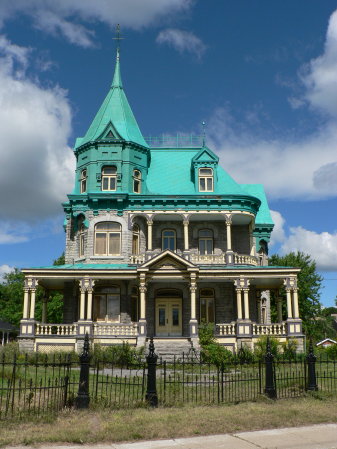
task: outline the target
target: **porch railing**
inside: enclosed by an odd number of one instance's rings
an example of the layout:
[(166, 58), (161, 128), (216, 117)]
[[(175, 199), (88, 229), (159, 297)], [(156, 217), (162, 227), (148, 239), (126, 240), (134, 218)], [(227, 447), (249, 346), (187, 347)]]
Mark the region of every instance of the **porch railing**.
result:
[(130, 263), (133, 264), (141, 265), (142, 264), (145, 262), (145, 255), (131, 255), (130, 258)]
[(239, 254), (238, 253), (234, 253), (234, 263), (237, 264), (248, 265), (252, 265), (257, 266), (258, 264), (258, 260), (255, 256)]
[(217, 254), (191, 254), (190, 259), (192, 263), (213, 264), (220, 263), (218, 264), (223, 264), (225, 263), (225, 259), (224, 254), (219, 255)]
[(116, 337), (117, 336), (138, 336), (138, 324), (136, 323), (94, 323), (94, 336), (112, 336)]
[(253, 335), (260, 335), (279, 336), (283, 336), (287, 335), (287, 330), (286, 323), (273, 323), (271, 324), (253, 324)]
[(219, 336), (224, 336), (231, 335), (235, 336), (236, 334), (236, 323), (230, 323), (228, 324), (216, 324), (216, 334)]
[(51, 324), (37, 323), (36, 326), (36, 335), (41, 336), (51, 335), (68, 336), (73, 336), (77, 334), (77, 324)]

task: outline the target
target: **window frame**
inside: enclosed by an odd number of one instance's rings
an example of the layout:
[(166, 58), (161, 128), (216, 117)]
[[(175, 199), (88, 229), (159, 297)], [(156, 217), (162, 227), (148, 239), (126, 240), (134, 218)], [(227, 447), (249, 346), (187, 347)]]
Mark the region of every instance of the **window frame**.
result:
[[(200, 289), (199, 297), (200, 313), (200, 322), (210, 323), (215, 324), (216, 320), (215, 313), (215, 294), (214, 289), (210, 288), (204, 288)], [(214, 321), (210, 321), (209, 318), (209, 304), (211, 304), (212, 308), (213, 317)], [(202, 311), (202, 303), (203, 299), (205, 302), (205, 317), (202, 316), (203, 312)], [(210, 292), (210, 294), (205, 294), (205, 290)]]
[[(140, 170), (136, 169), (134, 169), (133, 174), (133, 193), (140, 194), (142, 190), (141, 182), (142, 180), (142, 174)], [(139, 175), (137, 177), (136, 173), (136, 171)], [(134, 186), (138, 185), (138, 189)]]
[(139, 255), (140, 253), (140, 228), (138, 224), (134, 224), (132, 228), (132, 255)]
[[(94, 295), (93, 313), (93, 317), (94, 321), (105, 321), (118, 322), (120, 321), (121, 307), (121, 287), (118, 285), (112, 285), (110, 286), (103, 286), (95, 290)], [(116, 316), (112, 316), (109, 320), (108, 309), (108, 296), (118, 297), (116, 302), (118, 305), (118, 313)], [(100, 314), (98, 318), (97, 311), (97, 297), (105, 297), (105, 309), (106, 313), (104, 317)]]
[[(213, 168), (204, 166), (206, 167), (200, 167), (198, 170), (198, 183), (199, 191), (202, 192), (214, 192), (214, 172)], [(210, 170), (212, 174), (208, 175), (204, 174), (204, 175), (201, 174), (201, 170)], [(208, 188), (208, 183), (209, 179), (211, 182), (211, 188)], [(205, 186), (204, 190), (201, 185), (203, 180)]]
[[(94, 233), (94, 256), (106, 257), (121, 256), (122, 248), (122, 227), (120, 223), (113, 221), (103, 221), (95, 224)], [(101, 254), (97, 252), (97, 234), (106, 234), (104, 246), (105, 246), (105, 253)], [(113, 235), (118, 235), (119, 247), (119, 253), (109, 253), (110, 241)], [(113, 224), (119, 225), (119, 230), (111, 229), (98, 229), (97, 228), (98, 225), (109, 224)]]
[[(107, 166), (102, 167), (101, 176), (101, 191), (106, 192), (116, 191), (117, 189), (117, 168), (115, 165)], [(105, 170), (110, 170), (114, 169), (115, 173), (104, 173)], [(104, 181), (107, 180), (108, 186), (108, 188), (104, 188)], [(114, 188), (111, 188), (111, 182), (114, 181)]]
[(80, 193), (86, 193), (87, 191), (87, 178), (88, 178), (87, 174), (87, 170), (86, 168), (81, 171), (80, 180)]
[[(206, 229), (200, 229), (198, 232), (198, 250), (200, 255), (207, 255), (214, 254), (214, 234), (212, 229), (204, 228)], [(203, 254), (200, 250), (200, 242), (202, 241), (206, 242), (211, 241), (212, 247), (212, 249), (210, 253), (207, 252), (207, 245), (205, 242), (205, 250), (206, 250)], [(201, 237), (199, 233), (203, 231), (208, 231), (211, 233), (211, 237)]]
[[(161, 234), (162, 240), (162, 251), (168, 250), (167, 249), (175, 252), (177, 248), (177, 240), (176, 231), (175, 229), (171, 229), (167, 228), (169, 229), (163, 229)], [(164, 239), (166, 238), (173, 238), (174, 244), (174, 249), (172, 249), (169, 247), (164, 248)], [(172, 236), (165, 236), (164, 233), (166, 232), (173, 232), (174, 235)]]
[(84, 257), (85, 255), (85, 227), (83, 223), (81, 223), (79, 227), (79, 257)]

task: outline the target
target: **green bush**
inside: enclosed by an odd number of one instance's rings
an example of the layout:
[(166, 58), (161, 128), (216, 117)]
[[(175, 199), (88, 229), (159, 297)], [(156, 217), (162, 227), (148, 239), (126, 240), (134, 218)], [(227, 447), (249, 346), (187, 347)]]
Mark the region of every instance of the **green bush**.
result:
[(254, 353), (258, 359), (263, 360), (266, 354), (267, 350), (267, 344), (268, 338), (270, 344), (271, 352), (275, 358), (279, 356), (280, 352), (280, 343), (278, 339), (274, 337), (261, 336), (257, 341), (255, 344), (254, 349)]
[(325, 351), (326, 351), (327, 357), (332, 360), (337, 360), (337, 344), (333, 344), (333, 345), (327, 347)]
[(211, 344), (217, 344), (214, 334), (214, 324), (212, 323), (204, 323), (204, 322), (200, 324), (199, 329), (199, 343), (201, 347), (207, 346)]
[(295, 360), (297, 357), (297, 347), (298, 343), (296, 339), (292, 338), (290, 339), (289, 339), (281, 345), (282, 349), (282, 354), (285, 359), (290, 360)]
[(92, 355), (94, 361), (103, 361), (111, 362), (117, 365), (121, 366), (128, 365), (133, 363), (138, 362), (143, 358), (144, 354), (144, 348), (138, 349), (132, 347), (127, 343), (122, 342), (122, 345), (112, 345), (107, 347), (103, 347), (99, 344), (95, 344), (93, 350)]
[(223, 364), (230, 363), (233, 359), (233, 355), (231, 351), (227, 349), (223, 346), (217, 343), (213, 343), (203, 346), (201, 353), (201, 357), (204, 362), (208, 363), (213, 364), (219, 367)]
[(250, 363), (256, 361), (256, 356), (252, 350), (246, 345), (242, 345), (237, 354), (235, 358), (239, 363)]

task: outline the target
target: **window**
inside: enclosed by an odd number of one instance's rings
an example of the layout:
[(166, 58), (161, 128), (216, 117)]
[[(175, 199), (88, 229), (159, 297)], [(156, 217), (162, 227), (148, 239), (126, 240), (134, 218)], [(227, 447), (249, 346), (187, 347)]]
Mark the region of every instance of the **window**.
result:
[(199, 254), (203, 255), (208, 254), (213, 254), (213, 233), (211, 230), (205, 229), (199, 231)]
[(84, 256), (85, 244), (85, 227), (83, 223), (82, 223), (79, 228), (79, 256), (82, 257)]
[(116, 191), (117, 183), (117, 170), (115, 166), (107, 166), (102, 169), (102, 191)]
[(206, 192), (213, 192), (213, 169), (211, 168), (199, 168), (199, 191)]
[(141, 172), (138, 170), (134, 170), (133, 175), (133, 192), (136, 193), (141, 193)]
[(137, 287), (133, 287), (132, 289), (131, 298), (131, 321), (136, 322), (138, 321), (139, 317), (139, 298), (138, 289)]
[(98, 320), (115, 321), (119, 321), (120, 313), (120, 288), (117, 286), (113, 286), (109, 287), (102, 287), (95, 290), (94, 301), (93, 316), (94, 320)]
[(140, 230), (138, 225), (136, 224), (134, 224), (132, 231), (132, 254), (135, 255), (139, 255), (140, 239)]
[(83, 171), (82, 169), (80, 180), (80, 191), (81, 193), (85, 193), (87, 189), (87, 171), (85, 168)]
[(102, 222), (95, 225), (95, 255), (109, 256), (116, 255), (120, 255), (121, 249), (121, 224), (114, 222)]
[(176, 247), (176, 234), (174, 230), (164, 230), (162, 233), (162, 250), (164, 250), (168, 249), (174, 251), (175, 251)]
[(215, 321), (214, 306), (214, 291), (211, 289), (201, 289), (200, 292), (200, 321), (203, 322), (210, 323), (214, 323)]

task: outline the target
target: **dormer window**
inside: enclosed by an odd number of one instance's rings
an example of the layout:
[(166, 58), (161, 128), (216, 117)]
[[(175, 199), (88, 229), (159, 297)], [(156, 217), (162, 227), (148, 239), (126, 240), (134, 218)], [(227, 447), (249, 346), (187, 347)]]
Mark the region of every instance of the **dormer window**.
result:
[(87, 189), (87, 171), (85, 168), (83, 171), (82, 169), (80, 180), (80, 191), (81, 193), (85, 193)]
[(204, 167), (203, 168), (199, 168), (199, 191), (202, 192), (213, 192), (213, 169)]
[(138, 170), (134, 170), (133, 173), (133, 192), (136, 193), (141, 193), (141, 172)]
[(102, 169), (102, 191), (116, 191), (117, 183), (117, 168), (114, 166), (107, 166)]

